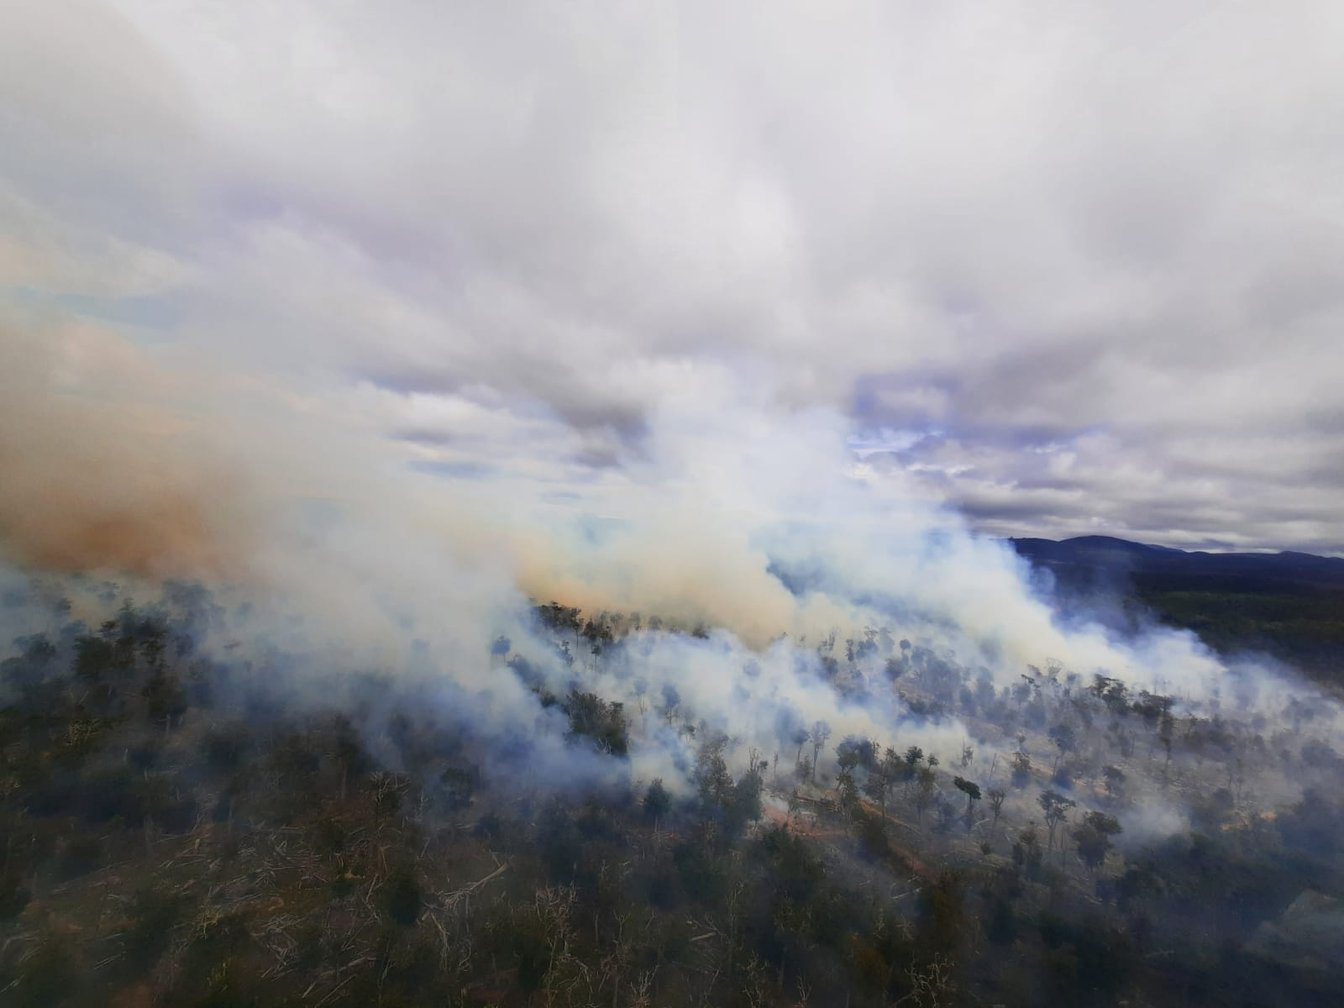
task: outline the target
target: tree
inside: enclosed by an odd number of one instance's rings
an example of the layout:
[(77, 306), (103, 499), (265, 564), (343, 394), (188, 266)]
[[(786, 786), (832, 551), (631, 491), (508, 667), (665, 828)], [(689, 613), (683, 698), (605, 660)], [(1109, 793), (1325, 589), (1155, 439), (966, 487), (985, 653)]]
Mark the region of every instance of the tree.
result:
[(1169, 707), (1162, 711), (1159, 719), (1158, 730), (1158, 737), (1164, 749), (1165, 757), (1163, 772), (1164, 784), (1167, 778), (1171, 761), (1174, 736), (1174, 720)]
[(846, 769), (840, 771), (837, 775), (836, 783), (837, 799), (842, 807), (847, 810), (852, 810), (858, 803), (858, 791), (852, 771)]
[(1065, 754), (1073, 751), (1076, 745), (1076, 734), (1072, 726), (1066, 723), (1055, 724), (1048, 734), (1057, 747), (1058, 752), (1052, 772), (1057, 771), (1060, 763)]
[(801, 764), (803, 758), (802, 753), (802, 748), (811, 738), (810, 734), (806, 729), (798, 728), (793, 735), (793, 740), (797, 748), (795, 760), (796, 767)]
[(1085, 814), (1081, 823), (1072, 832), (1078, 847), (1079, 857), (1094, 871), (1103, 864), (1107, 853), (1111, 849), (1110, 837), (1122, 832), (1122, 828), (1116, 818), (1101, 812), (1091, 811)]
[(769, 763), (761, 758), (753, 751), (748, 760), (748, 770), (738, 777), (733, 789), (731, 802), (726, 810), (725, 824), (730, 835), (738, 835), (748, 823), (759, 819), (762, 813), (761, 795), (764, 787), (764, 775)]
[(662, 689), (663, 701), (662, 713), (668, 725), (671, 725), (680, 707), (681, 699), (679, 692), (673, 684), (665, 684)]
[(954, 787), (966, 794), (968, 799), (966, 814), (966, 821), (967, 829), (970, 830), (973, 820), (973, 803), (982, 798), (980, 786), (957, 775), (953, 781)]
[(102, 637), (85, 633), (75, 643), (76, 657), (74, 668), (76, 675), (91, 685), (98, 687), (104, 700), (111, 698), (113, 690), (110, 676), (115, 672), (115, 652), (112, 642)]
[(334, 721), (334, 754), (340, 769), (339, 795), (343, 802), (346, 797), (349, 777), (363, 773), (369, 762), (354, 726), (344, 715), (337, 715)]
[(671, 808), (671, 795), (667, 790), (661, 778), (655, 778), (649, 786), (643, 799), (642, 806), (645, 815), (656, 823)]
[(628, 751), (628, 730), (622, 702), (607, 702), (594, 693), (572, 689), (561, 706), (570, 721), (569, 738), (585, 737), (602, 753), (617, 756), (625, 756)]
[(995, 788), (988, 791), (988, 795), (992, 816), (991, 835), (996, 828), (998, 820), (1001, 815), (1003, 805), (1006, 797), (1005, 792), (1000, 789)]
[(842, 741), (836, 748), (837, 762), (841, 769), (852, 770), (857, 767), (861, 767), (870, 772), (874, 769), (877, 755), (877, 747), (873, 741), (865, 738), (850, 736)]
[(1020, 833), (1019, 838), (1013, 845), (1012, 852), (1014, 863), (1020, 868), (1024, 870), (1028, 877), (1034, 877), (1039, 870), (1043, 859), (1043, 854), (1040, 848), (1038, 835), (1034, 825), (1030, 824)]
[(479, 768), (472, 763), (464, 767), (456, 766), (449, 766), (442, 771), (438, 779), (438, 797), (446, 811), (459, 811), (467, 808), (471, 805), (476, 791), (480, 783)]
[(153, 674), (141, 691), (146, 701), (147, 719), (152, 723), (163, 724), (166, 735), (188, 708), (186, 696), (180, 685), (176, 676), (160, 669)]
[(903, 775), (906, 781), (905, 791), (908, 795), (909, 783), (915, 778), (915, 768), (924, 756), (923, 750), (918, 746), (909, 746), (904, 755), (904, 765)]
[(812, 770), (812, 780), (815, 781), (820, 752), (831, 735), (831, 728), (825, 720), (819, 720), (813, 724), (811, 732), (811, 739), (813, 747)]
[(411, 927), (420, 916), (423, 904), (423, 893), (415, 873), (409, 866), (401, 865), (392, 870), (387, 879), (383, 888), (383, 908), (387, 915), (394, 923), (403, 927)]
[(933, 770), (927, 767), (921, 767), (916, 775), (918, 783), (916, 793), (915, 802), (918, 815), (918, 821), (922, 823), (922, 817), (924, 810), (931, 802), (935, 791), (936, 778)]
[(697, 786), (703, 806), (722, 808), (730, 802), (734, 783), (723, 754), (728, 740), (722, 737), (705, 739), (697, 754), (693, 780)]
[(901, 772), (903, 764), (899, 755), (890, 747), (886, 747), (881, 757), (875, 764), (864, 786), (864, 792), (877, 803), (884, 819), (886, 814), (886, 801), (892, 786)]
[(1066, 819), (1068, 810), (1076, 806), (1076, 802), (1052, 790), (1045, 790), (1038, 796), (1038, 803), (1042, 809), (1048, 832), (1047, 841), (1047, 848), (1051, 849), (1053, 845), (1053, 839), (1058, 825)]
[(796, 769), (796, 775), (799, 781), (806, 782), (812, 778), (812, 764), (809, 756), (803, 755), (798, 762)]
[(1089, 688), (1092, 693), (1101, 698), (1111, 712), (1117, 714), (1122, 713), (1129, 707), (1127, 688), (1124, 683), (1116, 679), (1095, 672), (1093, 685)]

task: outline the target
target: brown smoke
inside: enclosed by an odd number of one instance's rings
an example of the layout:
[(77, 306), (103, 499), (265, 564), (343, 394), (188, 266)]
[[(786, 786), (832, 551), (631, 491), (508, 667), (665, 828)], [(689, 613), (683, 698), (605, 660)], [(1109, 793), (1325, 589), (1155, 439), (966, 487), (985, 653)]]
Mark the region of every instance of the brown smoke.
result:
[[(397, 585), (408, 562), (437, 564), (447, 576), (497, 588), (506, 580), (540, 603), (553, 600), (585, 610), (639, 611), (679, 626), (722, 625), (756, 648), (783, 634), (813, 634), (849, 622), (849, 616), (822, 598), (801, 606), (766, 570), (767, 558), (750, 546), (746, 520), (702, 505), (694, 492), (670, 497), (659, 484), (629, 488), (629, 529), (610, 543), (594, 546), (543, 515), (500, 507), (516, 489), (483, 481), (467, 491), (407, 471), (386, 455), (386, 444), (300, 414), (237, 376), (171, 364), (179, 355), (161, 345), (148, 350), (106, 327), (64, 317), (0, 321), (0, 349), (8, 365), (0, 375), (0, 557), (33, 568), (251, 584), (325, 599), (341, 557), (365, 557), (353, 583)], [(303, 518), (305, 502), (324, 502), (344, 517), (338, 524), (310, 524)]]
[(0, 548), (8, 559), (26, 565), (63, 570), (103, 570), (153, 577), (226, 577), (236, 574), (241, 560), (235, 481), (187, 404), (191, 393), (179, 377), (149, 363), (147, 355), (126, 338), (88, 323), (27, 318), (0, 322), (0, 346), (6, 366), (0, 374)]

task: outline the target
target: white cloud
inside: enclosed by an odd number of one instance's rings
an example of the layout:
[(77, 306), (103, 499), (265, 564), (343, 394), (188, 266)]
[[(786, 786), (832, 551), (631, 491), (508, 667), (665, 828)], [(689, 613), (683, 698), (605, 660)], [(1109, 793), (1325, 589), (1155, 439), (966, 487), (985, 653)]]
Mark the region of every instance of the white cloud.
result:
[[(1166, 4), (1118, 3), (1069, 8), (1026, 2), (973, 10), (908, 3), (571, 5), (91, 2), (54, 5), (30, 1), (17, 8), (0, 49), (0, 144), (7, 152), (0, 284), (42, 294), (155, 292), (175, 301), (174, 345), (211, 353), (398, 432), (429, 426), (457, 439), (453, 451), (421, 438), (414, 452), (572, 478), (583, 460), (629, 464), (649, 415), (704, 386), (744, 389), (768, 412), (832, 404), (866, 427), (941, 431), (901, 455), (990, 532), (1108, 530), (1163, 541), (1240, 543), (1342, 551), (1339, 387), (1344, 377), (1344, 78), (1336, 54), (1344, 13), (1328, 1), (1176, 11)], [(366, 391), (369, 380), (408, 400), (395, 409)]]

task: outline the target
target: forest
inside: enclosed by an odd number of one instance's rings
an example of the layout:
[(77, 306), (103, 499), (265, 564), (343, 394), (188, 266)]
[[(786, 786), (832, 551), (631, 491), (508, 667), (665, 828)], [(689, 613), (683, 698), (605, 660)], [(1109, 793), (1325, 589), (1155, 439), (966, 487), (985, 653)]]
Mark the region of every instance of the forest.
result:
[[(171, 584), (137, 601), (126, 584), (14, 574), (1, 601), (13, 637), (3, 662), (0, 719), (0, 1003), (17, 1006), (718, 1005), (1333, 1005), (1344, 973), (1344, 823), (1337, 701), (1314, 687), (1249, 666), (1214, 684), (1141, 688), (1127, 678), (1042, 660), (1006, 678), (940, 647), (928, 627), (877, 626), (749, 651), (718, 629), (537, 601), (478, 655), (459, 656), (481, 671), (470, 687), (450, 678), (411, 640), (401, 665), (343, 667), (338, 657), (244, 639), (248, 613), (197, 585)], [(756, 711), (747, 730), (729, 708)], [(887, 706), (899, 718), (863, 718)]]
[(1132, 626), (1135, 618), (1154, 617), (1169, 625), (1195, 631), (1209, 646), (1228, 654), (1251, 651), (1268, 654), (1319, 680), (1340, 685), (1344, 667), (1344, 558), (1316, 556), (1298, 552), (1260, 553), (1211, 553), (1150, 546), (1105, 536), (1085, 536), (1059, 542), (1040, 539), (1011, 539), (1014, 550), (1048, 575), (1056, 603), (1067, 608), (1076, 599), (1109, 598), (1118, 609), (1119, 620)]

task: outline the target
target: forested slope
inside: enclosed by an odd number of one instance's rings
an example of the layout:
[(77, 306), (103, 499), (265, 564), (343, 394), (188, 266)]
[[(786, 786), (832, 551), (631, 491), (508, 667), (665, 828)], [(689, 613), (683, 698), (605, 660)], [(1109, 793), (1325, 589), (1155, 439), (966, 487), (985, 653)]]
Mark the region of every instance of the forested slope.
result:
[[(1344, 762), (1298, 709), (1296, 727), (1182, 713), (1179, 697), (1129, 692), (1119, 680), (1030, 668), (1008, 689), (919, 645), (884, 634), (817, 645), (835, 689), (895, 691), (921, 714), (911, 733), (960, 717), (975, 737), (940, 753), (894, 738), (835, 738), (825, 721), (794, 728), (775, 750), (742, 753), (666, 690), (632, 708), (588, 690), (588, 682), (667, 631), (552, 604), (535, 610), (536, 632), (570, 662), (569, 689), (552, 690), (502, 638), (493, 649), (496, 675), (524, 682), (564, 728), (566, 747), (612, 768), (604, 783), (564, 782), (426, 702), (420, 683), (392, 669), (333, 674), (327, 688), (300, 696), (278, 683), (285, 657), (233, 662), (197, 647), (202, 601), (123, 606), (101, 626), (87, 627), (52, 607), (50, 631), (21, 637), (3, 666), (0, 997), (6, 1005), (761, 1005), (1140, 1004), (1334, 1004), (1343, 962), (1320, 928), (1341, 923), (1338, 773)], [(688, 791), (632, 774), (628, 757), (644, 736), (667, 728), (686, 744)]]
[(1010, 540), (1019, 554), (1053, 575), (1060, 601), (1110, 595), (1130, 605), (1132, 614), (1148, 611), (1167, 624), (1196, 631), (1202, 639), (1225, 654), (1262, 650), (1323, 680), (1344, 686), (1344, 559), (1299, 553), (1205, 553), (1154, 547), (1106, 537), (1092, 536), (1059, 541), (1036, 539)]

